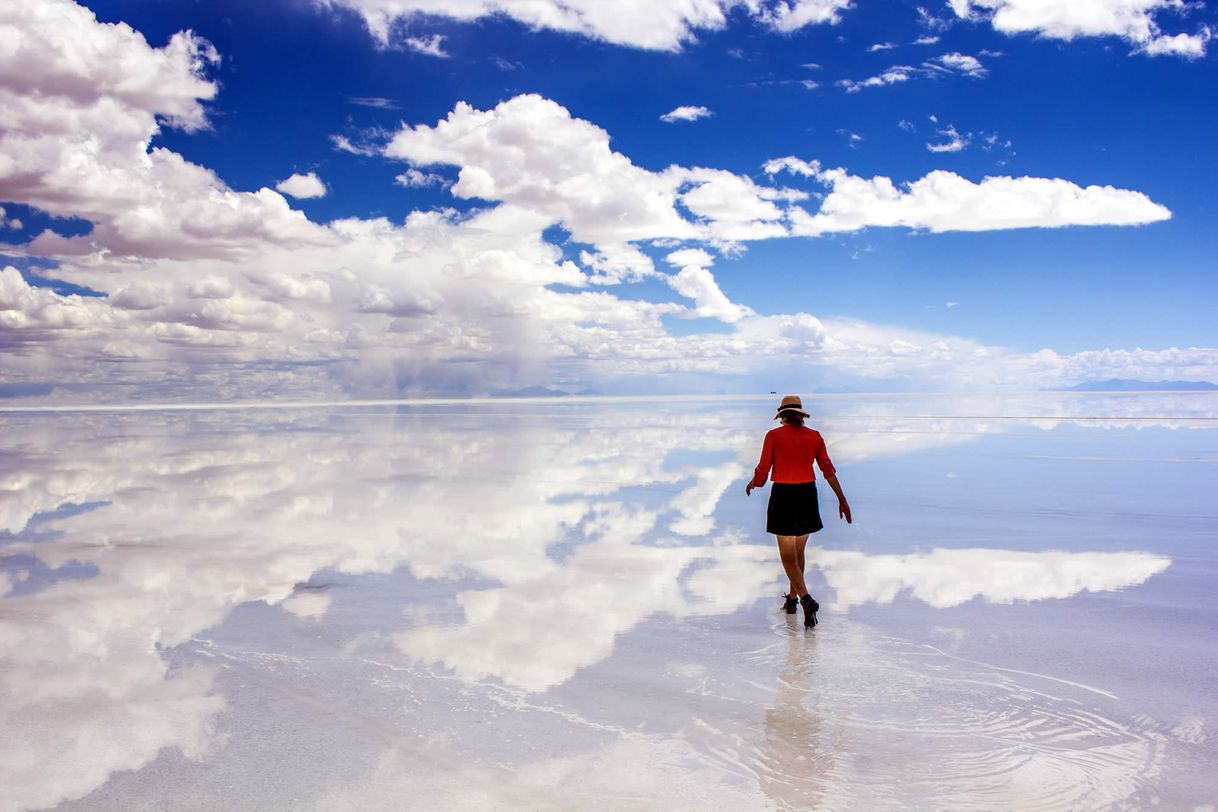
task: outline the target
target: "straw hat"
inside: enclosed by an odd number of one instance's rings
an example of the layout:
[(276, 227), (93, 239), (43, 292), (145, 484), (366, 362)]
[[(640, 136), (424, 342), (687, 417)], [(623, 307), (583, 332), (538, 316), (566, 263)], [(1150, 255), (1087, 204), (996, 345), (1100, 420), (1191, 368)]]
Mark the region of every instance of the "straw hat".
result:
[(778, 419), (783, 411), (791, 411), (804, 417), (810, 417), (809, 413), (803, 410), (800, 397), (795, 395), (787, 395), (782, 398), (780, 405), (774, 419)]

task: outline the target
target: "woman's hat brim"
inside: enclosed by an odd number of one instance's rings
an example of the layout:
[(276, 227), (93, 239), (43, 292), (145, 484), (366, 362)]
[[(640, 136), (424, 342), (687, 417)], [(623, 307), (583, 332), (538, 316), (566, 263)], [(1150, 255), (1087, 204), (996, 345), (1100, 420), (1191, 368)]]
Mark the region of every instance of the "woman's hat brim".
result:
[(776, 414), (774, 419), (779, 419), (783, 412), (793, 412), (806, 418), (810, 417), (810, 414), (800, 408), (792, 407), (788, 407), (784, 408), (780, 408)]

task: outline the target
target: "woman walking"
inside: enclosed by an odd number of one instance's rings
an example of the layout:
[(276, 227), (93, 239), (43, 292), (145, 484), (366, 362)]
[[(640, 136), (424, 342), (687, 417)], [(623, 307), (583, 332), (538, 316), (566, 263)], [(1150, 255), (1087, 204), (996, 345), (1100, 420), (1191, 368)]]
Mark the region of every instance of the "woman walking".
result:
[(783, 396), (775, 418), (782, 421), (782, 425), (766, 433), (760, 459), (753, 478), (746, 486), (746, 496), (754, 489), (764, 486), (769, 476), (773, 482), (767, 513), (767, 532), (776, 535), (782, 564), (791, 584), (784, 601), (785, 612), (794, 614), (798, 605), (803, 607), (805, 626), (812, 629), (817, 623), (816, 615), (819, 605), (809, 594), (804, 579), (804, 555), (808, 536), (822, 529), (813, 466), (814, 460), (838, 499), (840, 517), (852, 524), (851, 511), (837, 478), (822, 437), (818, 432), (802, 424), (808, 416), (798, 396)]

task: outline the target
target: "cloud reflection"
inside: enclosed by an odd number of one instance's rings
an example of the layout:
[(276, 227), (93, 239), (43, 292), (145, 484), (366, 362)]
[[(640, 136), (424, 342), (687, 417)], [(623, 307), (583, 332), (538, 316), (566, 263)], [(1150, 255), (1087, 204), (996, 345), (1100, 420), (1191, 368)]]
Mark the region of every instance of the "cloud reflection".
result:
[[(14, 734), (0, 740), (0, 782), (13, 809), (35, 808), (85, 796), (116, 771), (139, 769), (168, 747), (196, 757), (207, 753), (225, 705), (210, 667), (171, 669), (166, 653), (226, 620), (236, 606), (254, 601), (283, 606), (285, 622), (323, 623), (340, 598), (301, 589), (321, 572), (389, 573), (404, 567), (417, 580), (452, 580), (455, 617), (415, 603), (393, 608), (392, 640), (411, 658), (450, 669), (468, 683), (490, 678), (524, 691), (546, 691), (611, 655), (620, 636), (656, 614), (686, 619), (729, 614), (776, 590), (780, 575), (770, 543), (747, 514), (761, 503), (727, 499), (752, 465), (761, 429), (754, 403), (718, 405), (695, 415), (685, 402), (673, 410), (625, 405), (415, 409), (42, 415), (1, 417), (0, 526), (9, 532), (0, 541), (0, 726)], [(1147, 554), (940, 550), (903, 556), (824, 551), (812, 555), (836, 591), (836, 608), (889, 599), (904, 590), (934, 606), (952, 606), (976, 596), (998, 602), (1053, 598), (1138, 584), (1168, 565), (1167, 559)], [(873, 416), (855, 425), (838, 418), (832, 435), (837, 463), (960, 442), (959, 427)], [(82, 564), (93, 575), (17, 588), (31, 556), (50, 569)], [(732, 459), (699, 469), (667, 463), (673, 452), (705, 452)], [(1013, 424), (994, 421), (985, 431), (1000, 432)]]
[(1074, 552), (1056, 551), (1030, 552), (996, 549), (936, 549), (930, 552), (905, 555), (873, 555), (841, 550), (816, 550), (808, 557), (823, 573), (834, 593), (830, 608), (841, 611), (864, 603), (890, 603), (903, 591), (935, 608), (951, 608), (976, 598), (997, 604), (1067, 598), (1084, 591), (1110, 591), (1139, 584), (1170, 566), (1170, 558), (1145, 552)]

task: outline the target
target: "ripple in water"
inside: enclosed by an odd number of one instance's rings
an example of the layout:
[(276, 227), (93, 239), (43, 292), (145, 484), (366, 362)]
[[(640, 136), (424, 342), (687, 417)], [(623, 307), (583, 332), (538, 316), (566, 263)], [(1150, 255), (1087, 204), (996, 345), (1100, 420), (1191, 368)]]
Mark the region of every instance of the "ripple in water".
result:
[[(763, 791), (781, 808), (856, 809), (912, 808), (1032, 810), (1121, 807), (1146, 797), (1160, 775), (1170, 737), (1151, 720), (1119, 721), (1102, 710), (1116, 698), (1097, 689), (956, 658), (934, 648), (885, 636), (858, 624), (837, 618), (808, 635), (794, 621), (775, 624), (776, 643), (751, 653), (743, 665), (752, 684), (761, 672), (777, 675), (761, 720), (738, 718), (743, 730), (716, 729), (702, 744), (707, 757), (732, 773), (751, 770)], [(737, 753), (724, 742), (740, 737)]]

